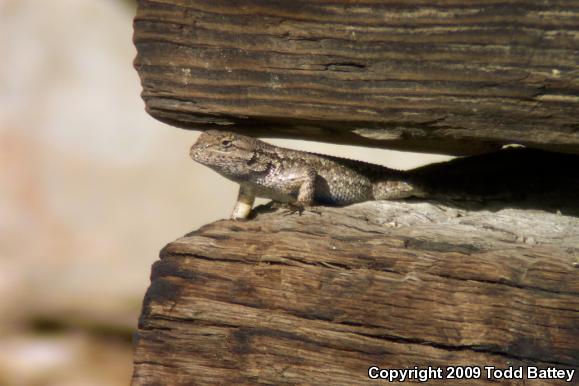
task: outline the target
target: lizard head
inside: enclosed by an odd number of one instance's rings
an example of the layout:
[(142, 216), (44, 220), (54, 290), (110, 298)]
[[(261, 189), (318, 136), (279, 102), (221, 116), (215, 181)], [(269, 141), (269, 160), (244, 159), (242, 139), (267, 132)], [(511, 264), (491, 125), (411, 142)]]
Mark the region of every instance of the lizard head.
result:
[(197, 141), (191, 148), (190, 155), (193, 160), (211, 168), (226, 177), (235, 180), (252, 173), (263, 171), (267, 169), (267, 165), (259, 162), (257, 150), (262, 147), (263, 143), (256, 139), (230, 132), (210, 130), (201, 134)]

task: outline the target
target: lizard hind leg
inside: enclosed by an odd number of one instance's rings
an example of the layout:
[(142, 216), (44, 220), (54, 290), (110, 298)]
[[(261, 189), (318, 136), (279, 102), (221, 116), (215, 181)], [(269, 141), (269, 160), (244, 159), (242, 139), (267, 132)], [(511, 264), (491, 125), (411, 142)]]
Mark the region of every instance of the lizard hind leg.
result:
[(296, 203), (301, 206), (309, 206), (313, 205), (314, 201), (315, 189), (315, 184), (317, 173), (312, 169), (308, 169), (304, 175), (300, 186), (298, 192)]
[(288, 210), (288, 215), (297, 212), (301, 215), (306, 207), (314, 204), (315, 186), (315, 182), (318, 174), (313, 169), (309, 169), (303, 173), (300, 173), (291, 177), (293, 186), (297, 188), (297, 196), (295, 200), (296, 201), (283, 203), (281, 206)]

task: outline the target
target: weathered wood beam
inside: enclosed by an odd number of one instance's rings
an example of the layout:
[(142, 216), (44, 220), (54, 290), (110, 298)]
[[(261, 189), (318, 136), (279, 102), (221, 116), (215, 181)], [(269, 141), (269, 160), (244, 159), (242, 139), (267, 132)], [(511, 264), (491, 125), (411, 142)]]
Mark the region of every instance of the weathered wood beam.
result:
[[(261, 209), (254, 220), (245, 222), (217, 221), (167, 245), (153, 269), (151, 285), (145, 299), (136, 341), (134, 385), (324, 384), (339, 385), (374, 384), (367, 376), (370, 365), (387, 368), (442, 367), (453, 365), (486, 366), (530, 366), (579, 369), (579, 219), (535, 210), (499, 209), (474, 211), (430, 203), (370, 202), (339, 209), (323, 208), (292, 215)], [(483, 376), (477, 379), (441, 382), (475, 385), (487, 384), (489, 379)], [(542, 385), (559, 383), (543, 380)]]
[(579, 3), (575, 0), (445, 1), (423, 0), (376, 0), (356, 1), (299, 0), (283, 1), (249, 0), (240, 2), (232, 0), (138, 0), (134, 39), (138, 52), (135, 64), (141, 78), (147, 110), (155, 118), (185, 128), (200, 129), (225, 126), (229, 129), (262, 136), (302, 138), (412, 150), (462, 154), (481, 152), (508, 143), (518, 143), (538, 148), (579, 153)]

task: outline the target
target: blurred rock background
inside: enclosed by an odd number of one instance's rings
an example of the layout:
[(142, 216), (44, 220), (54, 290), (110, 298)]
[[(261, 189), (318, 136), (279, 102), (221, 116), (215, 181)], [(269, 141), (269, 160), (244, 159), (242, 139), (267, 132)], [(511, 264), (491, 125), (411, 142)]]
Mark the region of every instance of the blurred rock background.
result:
[[(131, 41), (135, 1), (107, 0), (0, 0), (0, 385), (76, 385), (128, 385), (131, 374), (131, 335), (136, 325), (151, 266), (164, 244), (208, 222), (228, 216), (236, 197), (236, 186), (188, 159), (188, 149), (198, 133), (173, 128), (155, 121), (145, 114), (138, 77), (132, 66), (135, 50)], [(356, 158), (400, 168), (408, 168), (446, 158), (304, 142), (275, 140), (276, 144)]]

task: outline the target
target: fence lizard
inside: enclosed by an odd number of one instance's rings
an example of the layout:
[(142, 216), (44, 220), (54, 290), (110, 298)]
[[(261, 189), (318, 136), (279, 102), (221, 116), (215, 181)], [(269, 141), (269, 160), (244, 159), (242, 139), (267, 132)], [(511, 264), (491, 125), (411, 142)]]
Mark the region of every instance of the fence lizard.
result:
[(318, 204), (336, 206), (342, 206), (365, 201), (395, 199), (425, 195), (418, 187), (410, 182), (407, 173), (382, 166), (354, 160), (294, 150), (275, 146), (253, 138), (229, 132), (211, 130), (203, 133), (191, 148), (190, 155), (193, 160), (207, 166), (240, 185), (237, 202), (231, 217), (235, 219), (246, 219), (251, 210), (256, 196), (268, 198), (278, 202), (287, 203), (302, 207)]
[(225, 177), (240, 185), (237, 202), (231, 217), (235, 219), (243, 219), (249, 216), (256, 196), (267, 198), (301, 208), (312, 205), (343, 206), (364, 201), (401, 199), (411, 197), (417, 197), (447, 201), (491, 202), (532, 208), (578, 212), (576, 193), (579, 189), (579, 157), (572, 155), (525, 148), (514, 148), (432, 164), (406, 171), (395, 170), (382, 166), (344, 158), (300, 151), (278, 147), (253, 138), (229, 132), (211, 130), (203, 133), (191, 148), (190, 155), (194, 160), (213, 169)]

